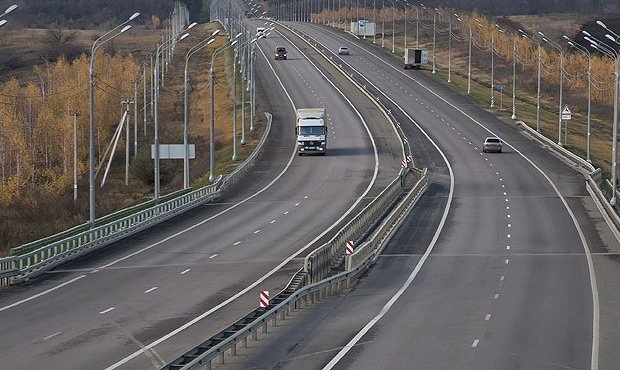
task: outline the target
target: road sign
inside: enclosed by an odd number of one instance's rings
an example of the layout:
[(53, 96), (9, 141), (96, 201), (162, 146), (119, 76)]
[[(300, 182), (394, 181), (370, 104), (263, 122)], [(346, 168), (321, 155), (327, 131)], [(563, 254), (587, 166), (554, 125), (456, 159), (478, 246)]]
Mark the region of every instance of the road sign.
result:
[(502, 91), (505, 90), (506, 86), (507, 85), (501, 84), (499, 85), (498, 86), (498, 90)]
[(572, 116), (572, 113), (569, 108), (568, 105), (565, 105), (565, 106), (561, 113), (561, 119), (564, 120), (571, 120)]
[[(160, 159), (184, 159), (185, 153), (185, 148), (183, 144), (160, 144)], [(195, 159), (195, 144), (189, 144), (188, 151), (189, 159)], [(151, 154), (153, 160), (155, 157), (155, 146), (153, 143), (151, 146)]]
[(260, 307), (265, 308), (269, 306), (269, 291), (264, 290), (266, 291), (260, 291), (260, 296), (259, 301)]
[(354, 250), (354, 242), (350, 240), (346, 242), (346, 254), (349, 255), (353, 254)]

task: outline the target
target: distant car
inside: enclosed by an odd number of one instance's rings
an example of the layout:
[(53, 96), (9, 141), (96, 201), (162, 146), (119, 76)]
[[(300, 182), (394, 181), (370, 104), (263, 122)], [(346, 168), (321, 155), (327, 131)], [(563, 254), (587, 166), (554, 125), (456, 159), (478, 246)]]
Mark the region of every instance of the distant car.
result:
[(483, 147), (483, 152), (487, 153), (488, 152), (496, 152), (501, 153), (502, 151), (502, 140), (497, 137), (487, 137), (484, 142)]
[(275, 51), (275, 60), (280, 60), (278, 59), (286, 60), (287, 58), (287, 53), (285, 47), (277, 47)]
[(338, 50), (338, 54), (341, 55), (349, 55), (349, 51), (347, 47), (340, 47)]

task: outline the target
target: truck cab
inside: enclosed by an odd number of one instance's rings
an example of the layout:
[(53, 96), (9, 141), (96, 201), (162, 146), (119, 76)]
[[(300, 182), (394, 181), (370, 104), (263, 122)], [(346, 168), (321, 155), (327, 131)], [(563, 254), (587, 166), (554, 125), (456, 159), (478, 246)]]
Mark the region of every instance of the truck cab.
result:
[(276, 47), (275, 54), (275, 60), (277, 60), (281, 59), (282, 60), (286, 60), (287, 58), (287, 52), (285, 47)]
[(296, 134), (297, 136), (297, 150), (299, 155), (310, 154), (314, 154), (325, 155), (327, 150), (327, 134), (326, 111), (324, 108), (305, 108), (297, 110)]

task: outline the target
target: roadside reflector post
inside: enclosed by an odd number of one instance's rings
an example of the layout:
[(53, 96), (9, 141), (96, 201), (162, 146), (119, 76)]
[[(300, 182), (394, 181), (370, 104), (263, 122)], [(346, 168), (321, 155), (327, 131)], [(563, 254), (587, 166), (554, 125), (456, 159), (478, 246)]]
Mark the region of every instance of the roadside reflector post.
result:
[(259, 297), (259, 307), (263, 308), (267, 308), (269, 305), (269, 291), (265, 290), (263, 291), (261, 291)]

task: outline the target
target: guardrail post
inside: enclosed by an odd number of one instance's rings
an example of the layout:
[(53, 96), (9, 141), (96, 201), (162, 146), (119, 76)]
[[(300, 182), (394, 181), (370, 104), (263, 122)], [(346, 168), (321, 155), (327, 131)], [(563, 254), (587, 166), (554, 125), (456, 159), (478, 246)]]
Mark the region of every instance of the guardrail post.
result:
[(277, 327), (277, 313), (273, 318), (272, 325), (273, 327)]
[(236, 356), (237, 354), (237, 343), (234, 343), (232, 347), (231, 348), (231, 356)]
[(252, 332), (252, 339), (253, 341), (257, 341), (258, 339), (258, 329)]
[[(248, 346), (248, 342), (247, 337), (246, 335), (243, 339), (242, 343), (242, 347), (245, 348), (249, 347)], [(254, 334), (254, 333), (255, 332), (251, 333)]]
[(267, 333), (268, 331), (268, 327), (267, 329), (268, 323), (267, 321), (266, 321), (263, 326), (263, 333)]
[(285, 320), (286, 318), (286, 309), (285, 309), (280, 312), (280, 316), (281, 320)]

